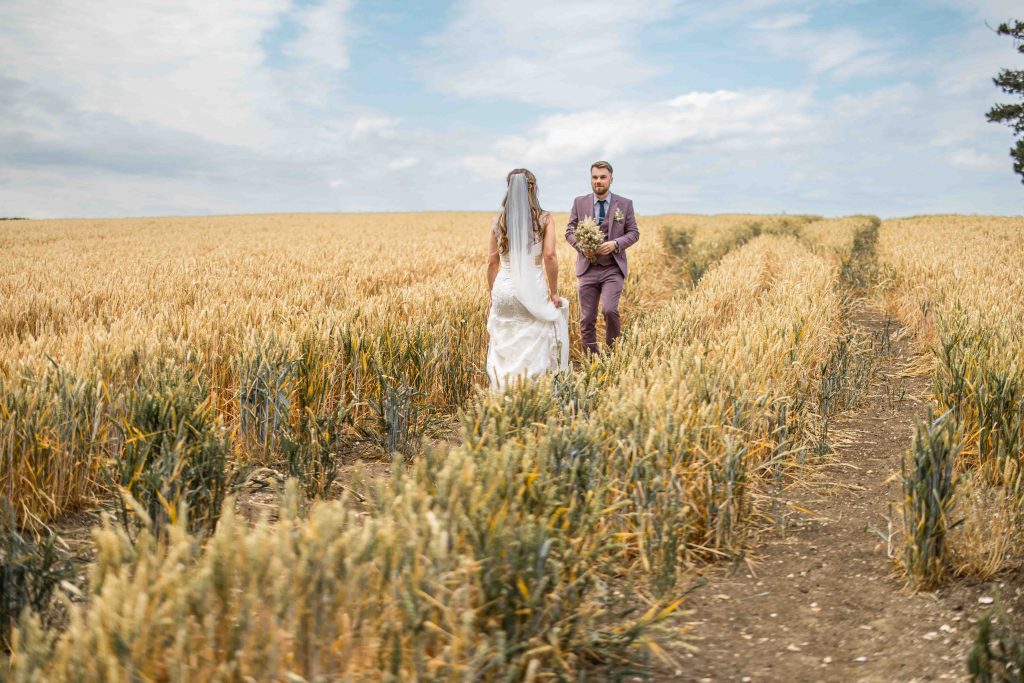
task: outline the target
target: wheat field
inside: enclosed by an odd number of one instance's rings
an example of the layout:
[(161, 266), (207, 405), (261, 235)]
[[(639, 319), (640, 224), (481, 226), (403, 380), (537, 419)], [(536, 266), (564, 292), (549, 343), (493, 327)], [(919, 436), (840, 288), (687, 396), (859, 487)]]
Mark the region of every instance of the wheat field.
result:
[[(672, 660), (653, 633), (681, 608), (688, 569), (738, 554), (754, 530), (772, 524), (771, 493), (829, 451), (831, 420), (865, 398), (869, 344), (849, 323), (854, 301), (873, 300), (915, 332), (921, 371), (936, 373), (935, 409), (956, 412), (963, 470), (981, 472), (987, 486), (1019, 492), (1021, 335), (1021, 219), (938, 217), (881, 222), (873, 217), (665, 215), (642, 218), (623, 300), (623, 334), (614, 353), (588, 360), (580, 351), (571, 249), (561, 241), (559, 289), (573, 306), (572, 371), (496, 392), (486, 390), (486, 240), (490, 217), (482, 212), (415, 214), (305, 215), (14, 222), (0, 226), (0, 483), (5, 529), (44, 540), (48, 526), (72, 510), (102, 507), (86, 584), (52, 591), (2, 614), (13, 680), (250, 680), (554, 680), (644, 656)], [(991, 551), (965, 539), (941, 556), (916, 529), (915, 514), (944, 515), (918, 505), (908, 473), (906, 570), (911, 577), (982, 564)], [(277, 517), (250, 524), (230, 504), (257, 467), (288, 476)], [(362, 481), (361, 493), (335, 486), (342, 463), (393, 459), (391, 478)], [(616, 596), (627, 585), (640, 609), (623, 617)], [(1006, 416), (1008, 426), (996, 435), (979, 411)], [(995, 401), (990, 386), (1010, 375), (1016, 383)]]
[[(925, 585), (937, 584), (947, 572), (987, 579), (1016, 558), (1012, 548), (1019, 547), (1024, 483), (1021, 479), (1021, 465), (1024, 454), (1024, 272), (1024, 219), (1017, 217), (930, 216), (884, 222), (879, 243), (879, 257), (882, 269), (878, 292), (895, 315), (912, 332), (923, 355), (922, 369), (932, 376), (932, 400), (936, 416), (943, 417), (949, 432), (940, 441), (935, 438), (941, 427), (931, 429), (933, 447), (916, 451), (918, 472), (928, 480), (930, 490), (949, 490), (942, 505), (919, 503), (906, 517), (917, 522), (907, 535), (918, 538), (918, 547), (931, 535), (934, 550), (925, 553), (912, 544), (916, 581)], [(923, 554), (933, 556), (928, 570), (921, 563)], [(937, 464), (946, 461), (944, 475)]]

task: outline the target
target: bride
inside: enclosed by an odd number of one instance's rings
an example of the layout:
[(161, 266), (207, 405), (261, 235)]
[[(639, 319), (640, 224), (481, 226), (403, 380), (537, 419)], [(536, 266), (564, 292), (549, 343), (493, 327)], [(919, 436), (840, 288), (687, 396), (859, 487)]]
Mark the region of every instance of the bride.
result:
[(490, 339), (487, 358), (487, 370), (493, 388), (502, 389), (515, 377), (533, 377), (546, 372), (568, 368), (568, 301), (557, 294), (558, 267), (555, 236), (550, 215), (541, 209), (537, 196), (537, 183), (534, 174), (525, 169), (514, 169), (507, 177), (508, 188), (501, 213), (493, 219), (489, 240), (488, 279), (490, 294), (490, 305), (487, 327)]

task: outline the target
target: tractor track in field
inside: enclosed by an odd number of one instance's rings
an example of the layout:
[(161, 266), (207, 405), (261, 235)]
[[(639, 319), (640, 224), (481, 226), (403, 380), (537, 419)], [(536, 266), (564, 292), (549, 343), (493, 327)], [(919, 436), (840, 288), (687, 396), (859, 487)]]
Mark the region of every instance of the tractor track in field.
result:
[[(955, 578), (934, 592), (910, 592), (890, 555), (899, 552), (897, 529), (902, 492), (899, 477), (901, 458), (910, 446), (915, 422), (926, 410), (928, 379), (906, 371), (911, 359), (910, 341), (898, 334), (892, 338), (891, 352), (883, 354), (865, 406), (842, 417), (836, 426), (844, 436), (833, 458), (822, 464), (811, 482), (788, 488), (781, 496), (788, 512), (777, 528), (756, 539), (745, 563), (715, 565), (703, 572), (705, 584), (692, 593), (685, 606), (693, 612), (672, 624), (684, 630), (695, 650), (675, 648), (675, 665), (660, 664), (639, 681), (857, 681), (874, 682), (966, 680), (966, 657), (974, 636), (974, 623), (989, 607), (981, 601), (999, 594), (1013, 621), (1024, 611), (1020, 575), (1000, 575), (988, 583)], [(874, 334), (889, 334), (881, 312), (863, 307), (853, 321)]]

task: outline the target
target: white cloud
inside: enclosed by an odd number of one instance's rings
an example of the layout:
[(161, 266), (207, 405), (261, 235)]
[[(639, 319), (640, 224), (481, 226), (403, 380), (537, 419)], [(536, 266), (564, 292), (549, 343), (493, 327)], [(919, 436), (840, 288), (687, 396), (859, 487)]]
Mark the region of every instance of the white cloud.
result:
[(777, 56), (805, 62), (812, 75), (828, 75), (839, 79), (890, 72), (899, 68), (900, 64), (883, 44), (868, 38), (859, 31), (847, 28), (814, 30), (797, 28), (787, 29), (761, 30), (755, 34), (755, 41)]
[(386, 139), (391, 139), (395, 137), (401, 120), (397, 118), (377, 115), (368, 115), (357, 118), (351, 126), (350, 139), (359, 140), (374, 137)]
[(805, 136), (811, 123), (806, 110), (809, 100), (806, 94), (778, 91), (736, 92), (723, 90), (712, 92), (691, 92), (666, 101), (629, 106), (611, 107), (545, 117), (524, 136), (510, 136), (497, 141), (496, 150), (502, 158), (525, 163), (549, 163), (561, 160), (576, 160), (598, 156), (612, 157), (661, 150), (683, 143), (724, 143), (741, 140), (744, 145), (762, 147)]
[(413, 167), (419, 164), (420, 160), (416, 157), (412, 156), (406, 156), (404, 157), (396, 158), (389, 162), (388, 168), (392, 170), (405, 170)]
[(1014, 18), (1020, 19), (1021, 15), (1021, 5), (1019, 0), (932, 0), (936, 4), (952, 7), (964, 11), (989, 22), (998, 23)]
[(490, 178), (498, 178), (502, 177), (512, 169), (516, 167), (515, 163), (506, 162), (494, 155), (482, 154), (471, 154), (463, 157), (458, 160), (458, 165), (464, 169), (479, 177)]
[[(423, 43), (413, 39), (372, 64), (374, 82), (349, 75), (362, 67), (354, 38), (415, 24), (413, 13), (378, 21), (379, 10), (353, 0), (264, 0), (221, 6), (190, 0), (171, 5), (145, 0), (88, 6), (67, 1), (8, 0), (0, 13), (0, 213), (23, 215), (106, 215), (259, 211), (477, 209), (497, 206), (509, 168), (526, 164), (539, 175), (545, 205), (566, 209), (569, 197), (587, 190), (587, 167), (595, 158), (607, 157), (616, 165), (616, 189), (637, 200), (639, 211), (774, 211), (917, 213), (942, 210), (1019, 210), (1019, 186), (1005, 158), (1012, 133), (984, 120), (984, 111), (1002, 97), (990, 82), (998, 68), (1020, 63), (1008, 40), (994, 35), (982, 23), (1001, 3), (935, 0), (963, 8), (963, 33), (951, 42), (947, 32), (897, 24), (873, 33), (853, 16), (837, 25), (823, 0), (737, 0), (724, 3), (658, 0), (642, 5), (609, 0), (511, 3), (457, 0), (439, 34)], [(411, 89), (388, 110), (377, 109), (365, 99), (405, 85), (391, 70), (410, 64), (441, 94)], [(687, 41), (694, 37), (718, 39), (737, 59), (723, 66)], [(828, 0), (830, 8), (855, 0)]]
[[(556, 3), (545, 0), (525, 0), (514, 3), (500, 3), (489, 0), (464, 0), (456, 5), (454, 19), (442, 33), (427, 41), (433, 55), (425, 60), (424, 77), (434, 88), (461, 96), (516, 100), (541, 105), (571, 106), (605, 96), (610, 99), (630, 85), (647, 81), (664, 68), (637, 56), (644, 28), (667, 18), (680, 3), (676, 0), (647, 0), (642, 8), (614, 0), (565, 0)], [(599, 94), (590, 86), (600, 82)]]
[[(71, 101), (77, 109), (112, 115), (133, 123), (146, 123), (193, 134), (215, 142), (260, 149), (285, 142), (297, 123), (289, 84), (297, 75), (307, 79), (306, 90), (326, 91), (333, 73), (347, 66), (344, 23), (349, 0), (328, 0), (319, 5), (293, 10), (291, 0), (253, 0), (243, 3), (220, 3), (203, 0), (181, 0), (175, 3), (122, 1), (93, 4), (66, 0), (38, 3), (31, 0), (15, 0), (4, 4), (4, 20), (0, 25), (0, 58), (6, 78), (39, 85)], [(269, 66), (263, 44), (267, 35), (285, 21), (295, 22), (295, 38), (282, 49), (295, 61), (288, 72)], [(317, 72), (320, 82), (309, 83), (308, 73)]]
[(6, 173), (0, 196), (5, 212), (38, 215), (115, 215), (162, 212), (240, 211), (335, 208), (337, 180), (345, 178), (344, 200), (366, 206), (366, 193), (380, 187), (390, 159), (413, 156), (397, 138), (399, 120), (346, 98), (341, 78), (350, 64), (349, 47), (357, 29), (350, 18), (351, 0), (320, 0), (311, 4), (294, 0), (254, 0), (242, 4), (184, 0), (170, 5), (153, 0), (109, 2), (88, 6), (68, 0), (44, 3), (16, 0), (4, 4), (0, 29), (0, 166)]
[(252, 168), (250, 173), (225, 175), (215, 169), (186, 175), (122, 173), (93, 168), (30, 167), (20, 168), (0, 166), (0, 214), (33, 217), (83, 217), (250, 213), (257, 207), (261, 211), (332, 210), (336, 208), (317, 192), (320, 186), (298, 167), (289, 167), (286, 173), (273, 174), (270, 166)]
[(688, 4), (687, 11), (688, 19), (696, 25), (706, 26), (716, 24), (728, 24), (733, 25), (747, 22), (750, 18), (765, 13), (785, 10), (795, 15), (799, 14), (798, 10), (813, 7), (820, 4), (820, 0), (732, 0), (728, 2), (721, 2), (711, 3), (701, 0), (691, 0)]
[(791, 29), (805, 24), (810, 20), (811, 15), (804, 13), (788, 13), (758, 20), (751, 25), (753, 29), (764, 31), (777, 31)]
[(289, 7), (284, 0), (255, 0), (240, 10), (231, 5), (189, 0), (171, 4), (129, 2), (92, 4), (67, 0), (42, 3), (22, 0), (4, 5), (5, 20), (0, 29), (0, 61), (5, 65), (4, 76), (30, 83), (41, 84), (73, 101), (79, 109), (108, 113), (135, 122), (146, 121), (223, 142), (245, 145), (273, 134), (263, 114), (275, 106), (273, 81), (263, 67), (259, 39)]
[(985, 114), (996, 102), (1007, 101), (1009, 97), (995, 87), (991, 79), (1003, 68), (1024, 69), (1024, 57), (1015, 51), (1009, 38), (998, 36), (984, 26), (972, 28), (968, 27), (954, 44), (938, 46), (934, 53), (923, 57), (930, 65), (927, 99), (921, 102), (922, 116), (935, 121), (930, 142), (933, 146), (960, 149), (991, 145), (990, 150), (1002, 152), (1011, 139), (1009, 129), (987, 122)]
[(1009, 166), (1009, 161), (990, 154), (980, 153), (978, 150), (971, 148), (956, 150), (949, 158), (949, 162), (955, 166), (973, 169), (983, 169), (987, 170), (1000, 168)]
[(859, 93), (855, 95), (844, 94), (834, 97), (833, 110), (836, 116), (844, 119), (866, 120), (870, 117), (890, 117), (909, 113), (914, 106), (919, 106), (924, 97), (921, 88), (914, 83), (904, 82), (889, 86), (885, 86), (871, 92)]
[[(315, 4), (299, 4), (298, 0), (291, 0), (293, 4), (290, 10), (279, 17), (279, 23), (288, 29), (287, 41), (274, 34), (275, 48), (284, 59), (278, 61), (268, 54), (268, 62), (274, 62), (274, 67), (269, 70), (282, 97), (293, 104), (316, 111), (330, 110), (341, 92), (341, 74), (350, 67), (349, 44), (356, 33), (348, 17), (353, 0), (315, 0)], [(287, 121), (278, 119), (278, 125)]]
[(964, 32), (956, 43), (948, 48), (934, 63), (934, 71), (940, 92), (963, 95), (973, 91), (992, 99), (1000, 95), (991, 80), (1003, 68), (1024, 69), (1024, 58), (1016, 51), (1009, 37), (999, 36), (985, 27), (978, 27)]
[(300, 28), (297, 35), (283, 50), (286, 54), (303, 62), (308, 65), (321, 66), (337, 71), (347, 69), (350, 65), (347, 40), (351, 33), (347, 16), (351, 6), (350, 0), (325, 0), (319, 4), (301, 7), (295, 10), (293, 14), (294, 20)]

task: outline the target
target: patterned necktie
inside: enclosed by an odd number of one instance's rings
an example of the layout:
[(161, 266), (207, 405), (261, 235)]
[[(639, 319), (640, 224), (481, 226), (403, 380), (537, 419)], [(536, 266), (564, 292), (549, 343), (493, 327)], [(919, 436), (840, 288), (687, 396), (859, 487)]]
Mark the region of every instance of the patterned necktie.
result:
[(599, 223), (603, 222), (605, 218), (606, 214), (605, 209), (606, 200), (598, 200), (599, 208)]

